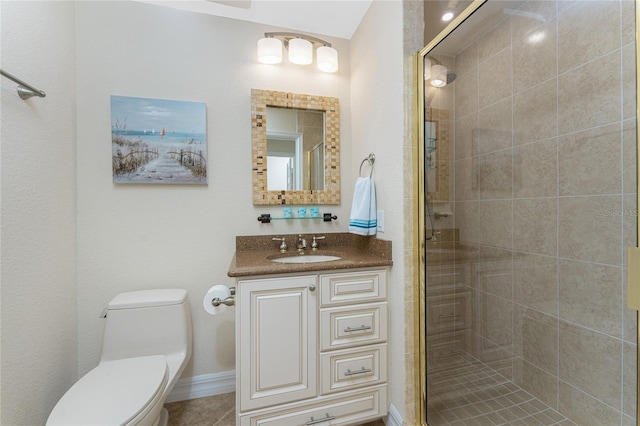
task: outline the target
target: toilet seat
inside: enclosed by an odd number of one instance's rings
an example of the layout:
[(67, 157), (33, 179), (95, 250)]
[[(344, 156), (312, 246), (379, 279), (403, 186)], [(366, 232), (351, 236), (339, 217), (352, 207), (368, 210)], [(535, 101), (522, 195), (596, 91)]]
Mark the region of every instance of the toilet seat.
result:
[(135, 424), (157, 405), (166, 386), (169, 373), (164, 355), (153, 355), (102, 362), (73, 385), (55, 406), (48, 419), (47, 425), (123, 425), (131, 422)]

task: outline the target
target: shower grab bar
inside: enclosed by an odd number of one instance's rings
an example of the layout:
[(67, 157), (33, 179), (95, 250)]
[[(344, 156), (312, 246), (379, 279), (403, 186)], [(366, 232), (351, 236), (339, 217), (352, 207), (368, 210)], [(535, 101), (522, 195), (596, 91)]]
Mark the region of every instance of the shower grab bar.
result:
[(18, 84), (17, 91), (20, 98), (24, 100), (28, 99), (34, 96), (45, 98), (46, 94), (44, 91), (40, 90), (16, 77), (9, 73), (1, 69), (0, 70), (0, 74)]

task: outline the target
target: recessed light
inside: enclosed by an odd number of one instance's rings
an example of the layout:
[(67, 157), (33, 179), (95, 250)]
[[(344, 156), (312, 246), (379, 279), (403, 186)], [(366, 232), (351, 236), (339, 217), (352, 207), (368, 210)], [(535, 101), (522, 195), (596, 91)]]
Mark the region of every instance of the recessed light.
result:
[(454, 13), (452, 12), (447, 12), (442, 16), (442, 20), (446, 22), (447, 22), (453, 19), (454, 15)]

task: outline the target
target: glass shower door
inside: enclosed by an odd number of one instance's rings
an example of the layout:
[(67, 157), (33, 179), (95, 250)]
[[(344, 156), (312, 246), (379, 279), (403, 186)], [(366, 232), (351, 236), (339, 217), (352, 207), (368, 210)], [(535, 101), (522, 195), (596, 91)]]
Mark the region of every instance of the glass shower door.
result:
[(421, 105), (419, 110), (421, 273), (422, 402), (425, 420), (430, 426), (520, 424), (637, 425), (637, 312), (626, 306), (627, 247), (637, 246), (637, 163), (635, 6), (633, 1), (476, 1), (459, 20), (420, 51), (418, 68)]

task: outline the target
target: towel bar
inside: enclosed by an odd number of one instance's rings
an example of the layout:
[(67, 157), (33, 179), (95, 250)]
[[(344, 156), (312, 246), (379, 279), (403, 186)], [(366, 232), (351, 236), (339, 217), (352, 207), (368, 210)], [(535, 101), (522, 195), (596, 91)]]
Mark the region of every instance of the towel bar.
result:
[(362, 177), (362, 166), (366, 163), (364, 162), (368, 162), (370, 166), (370, 173), (369, 177), (371, 177), (373, 170), (373, 166), (375, 162), (375, 155), (374, 153), (370, 153), (368, 157), (367, 157), (361, 162), (359, 170), (359, 176)]

